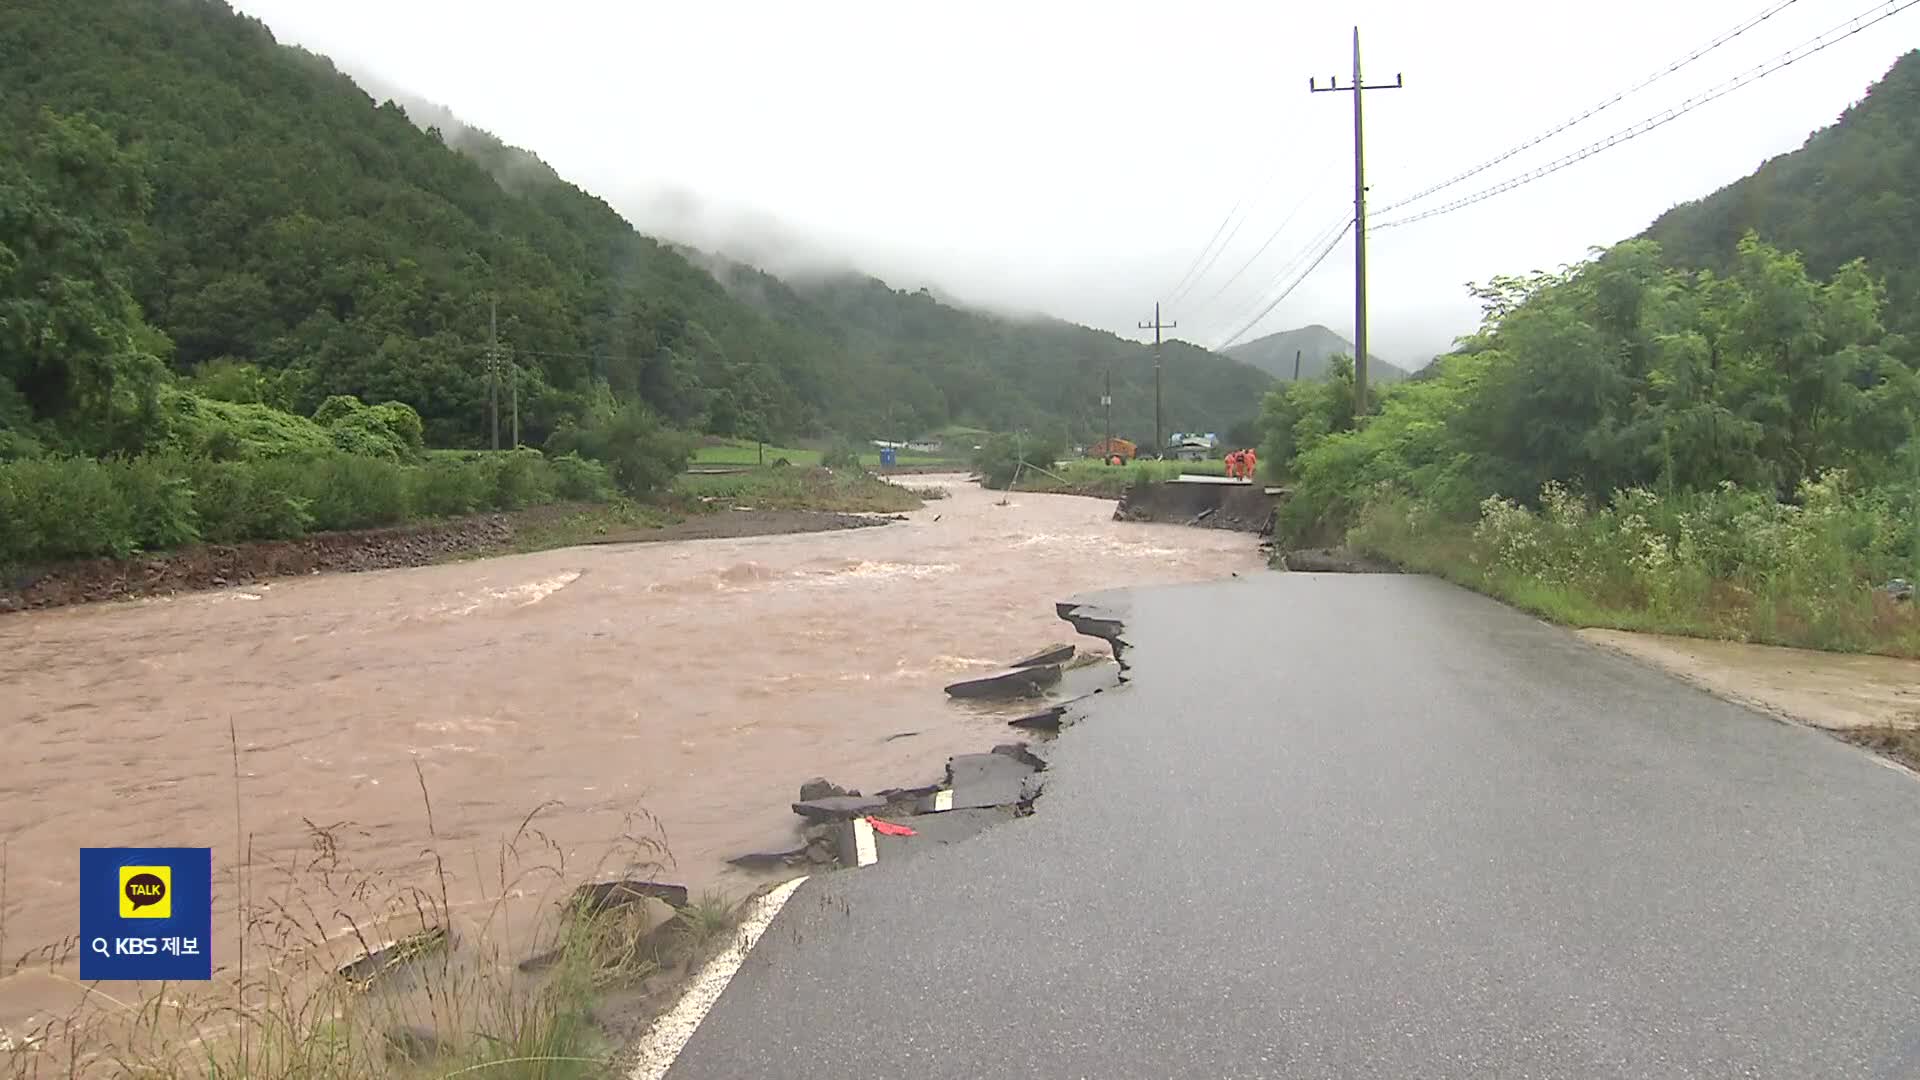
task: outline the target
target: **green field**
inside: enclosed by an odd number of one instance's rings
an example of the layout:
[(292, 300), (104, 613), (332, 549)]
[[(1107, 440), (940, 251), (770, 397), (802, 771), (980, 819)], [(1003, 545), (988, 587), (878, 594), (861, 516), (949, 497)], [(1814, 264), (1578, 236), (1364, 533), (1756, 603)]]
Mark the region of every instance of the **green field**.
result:
[(755, 468), (736, 473), (710, 475), (688, 474), (675, 479), (669, 502), (690, 512), (727, 509), (736, 505), (759, 509), (784, 509), (841, 512), (898, 512), (918, 508), (922, 501), (906, 489), (864, 473), (849, 471), (838, 472), (798, 466), (787, 468)]
[(1225, 475), (1225, 461), (1211, 460), (1192, 462), (1138, 460), (1117, 467), (1094, 459), (1080, 458), (1055, 463), (1045, 472), (1028, 469), (1022, 471), (1015, 490), (1048, 493), (1078, 494), (1118, 499), (1134, 483), (1164, 482), (1180, 475)]
[[(696, 449), (691, 465), (695, 467), (756, 466), (762, 463), (760, 446), (752, 441), (712, 439)], [(764, 448), (764, 462), (770, 464), (781, 458), (796, 466), (818, 466), (826, 452), (819, 448), (798, 448), (767, 444)], [(918, 467), (949, 465), (959, 468), (965, 467), (966, 455), (950, 456), (903, 453), (898, 456), (896, 464), (903, 467)], [(880, 455), (876, 448), (860, 455), (861, 465), (873, 469), (880, 468)]]

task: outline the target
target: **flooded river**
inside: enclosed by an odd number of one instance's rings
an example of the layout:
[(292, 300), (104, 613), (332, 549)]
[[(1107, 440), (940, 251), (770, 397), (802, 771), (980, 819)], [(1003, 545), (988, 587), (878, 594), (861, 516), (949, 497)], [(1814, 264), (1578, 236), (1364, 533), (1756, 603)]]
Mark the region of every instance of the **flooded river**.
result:
[[(747, 539), (585, 547), (435, 567), (298, 579), (208, 593), (0, 617), (0, 730), (7, 734), (9, 767), (0, 772), (0, 833), (7, 854), (3, 947), (8, 959), (75, 934), (79, 846), (211, 845), (217, 885), (215, 963), (226, 964), (238, 833), (247, 835), (253, 864), (312, 865), (315, 826), (326, 826), (355, 870), (420, 879), (429, 838), (420, 780), (431, 795), (434, 828), (456, 891), (493, 872), (499, 847), (533, 811), (540, 840), (582, 873), (643, 813), (652, 814), (673, 858), (665, 879), (743, 891), (755, 882), (725, 867), (726, 857), (792, 845), (797, 820), (787, 807), (801, 781), (818, 774), (866, 790), (931, 782), (950, 753), (982, 750), (1006, 738), (1005, 717), (949, 704), (939, 687), (1055, 640), (1073, 639), (1051, 603), (1090, 588), (1210, 579), (1262, 565), (1248, 534), (1111, 521), (1112, 502), (1073, 497), (987, 493), (957, 478), (918, 478), (952, 493), (886, 528)], [(21, 1022), (28, 987), (0, 985), (0, 1025)]]

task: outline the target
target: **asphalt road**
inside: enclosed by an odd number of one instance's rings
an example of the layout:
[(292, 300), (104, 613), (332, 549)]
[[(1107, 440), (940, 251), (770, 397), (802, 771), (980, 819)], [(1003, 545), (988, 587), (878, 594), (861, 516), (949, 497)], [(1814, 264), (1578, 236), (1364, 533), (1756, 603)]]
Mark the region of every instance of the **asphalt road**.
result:
[(912, 859), (810, 879), (775, 921), (669, 1073), (671, 1080), (755, 1077), (1920, 1077), (1920, 781), (1836, 740), (1735, 707), (1477, 596), (1416, 576), (1275, 575), (1130, 594), (1131, 687), (1107, 695), (1048, 752), (1054, 763), (1035, 815)]

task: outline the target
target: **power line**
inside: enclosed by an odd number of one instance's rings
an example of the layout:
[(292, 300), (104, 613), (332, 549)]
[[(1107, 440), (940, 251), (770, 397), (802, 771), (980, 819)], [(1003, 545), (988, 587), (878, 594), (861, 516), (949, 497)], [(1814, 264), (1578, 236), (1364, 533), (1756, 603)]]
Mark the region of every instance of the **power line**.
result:
[(1352, 229), (1354, 223), (1349, 220), (1333, 239), (1322, 247), (1312, 262), (1291, 284), (1234, 334), (1216, 346), (1215, 351), (1224, 350), (1235, 343), (1292, 293), (1332, 252)]
[[(1279, 225), (1250, 257), (1211, 294), (1197, 305), (1195, 311), (1204, 310), (1216, 300), (1258, 260), (1279, 237), (1312, 197), (1316, 189), (1310, 188), (1287, 214)], [(1195, 285), (1199, 284), (1196, 278)]]
[(1675, 73), (1754, 28), (1794, 4), (1799, 0), (1781, 0), (1775, 4), (1630, 87), (1483, 163), (1385, 207), (1377, 212), (1386, 214), (1420, 200), (1490, 169), (1566, 130), (1579, 124), (1666, 77)]
[(1170, 296), (1177, 294), (1189, 285), (1201, 263), (1206, 257), (1241, 207), (1245, 200), (1243, 198), (1236, 201), (1202, 249), (1197, 254), (1185, 272), (1169, 292)]
[[(1481, 191), (1434, 208), (1373, 226), (1374, 231), (1406, 225), (1467, 207), (1532, 182), (1661, 127), (1702, 106), (1819, 52), (1917, 4), (1920, 0), (1889, 0), (1737, 77), (1608, 137), (1529, 172)], [(1875, 10), (1882, 13), (1869, 19)]]
[(1266, 286), (1256, 291), (1251, 302), (1234, 305), (1230, 314), (1219, 320), (1231, 326), (1241, 324), (1276, 291), (1282, 288), (1295, 274), (1300, 266), (1309, 260), (1339, 232), (1352, 226), (1352, 217), (1344, 212), (1335, 216), (1324, 226), (1313, 233), (1312, 238), (1285, 261)]
[[(1282, 161), (1259, 177), (1249, 192), (1242, 195), (1216, 229), (1213, 236), (1169, 294), (1168, 303), (1176, 303), (1202, 281), (1220, 257), (1224, 255), (1248, 220), (1259, 193), (1277, 178), (1284, 166)], [(1227, 231), (1226, 240), (1214, 251), (1214, 244)], [(1232, 231), (1227, 233), (1229, 223), (1233, 224)], [(1235, 214), (1239, 214), (1239, 220), (1234, 222)]]
[(1206, 260), (1205, 265), (1200, 267), (1197, 274), (1169, 297), (1169, 303), (1178, 302), (1185, 294), (1200, 283), (1218, 260), (1231, 245), (1233, 241), (1249, 219), (1248, 215), (1242, 215), (1219, 248)]

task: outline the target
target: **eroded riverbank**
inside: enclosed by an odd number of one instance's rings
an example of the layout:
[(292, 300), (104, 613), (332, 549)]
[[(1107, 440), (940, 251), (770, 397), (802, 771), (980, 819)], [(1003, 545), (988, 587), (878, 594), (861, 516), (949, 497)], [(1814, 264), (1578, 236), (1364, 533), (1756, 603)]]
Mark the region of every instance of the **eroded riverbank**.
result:
[[(0, 783), (9, 866), (7, 955), (70, 936), (79, 845), (197, 844), (215, 847), (216, 882), (230, 881), (236, 830), (229, 721), (237, 734), (242, 818), (257, 863), (298, 864), (312, 857), (315, 825), (330, 826), (344, 860), (396, 880), (423, 879), (428, 832), (415, 762), (431, 794), (441, 849), (473, 856), (446, 860), (455, 896), (491, 871), (497, 846), (537, 807), (543, 836), (584, 871), (645, 811), (657, 816), (679, 882), (745, 891), (756, 879), (725, 867), (727, 857), (777, 846), (793, 836), (792, 789), (812, 774), (871, 788), (937, 776), (946, 757), (1005, 742), (1007, 710), (949, 704), (939, 687), (1060, 636), (1052, 600), (1096, 588), (1210, 579), (1262, 566), (1251, 535), (1112, 521), (1109, 501), (982, 491), (962, 480), (920, 480), (949, 487), (953, 495), (884, 528), (804, 535), (575, 548), (454, 565), (309, 578), (163, 599), (17, 615), (0, 621), (0, 709), (15, 740), (15, 766)], [(41, 1006), (41, 988), (0, 994), (0, 1027)], [(222, 883), (215, 926), (231, 928), (232, 891)]]

